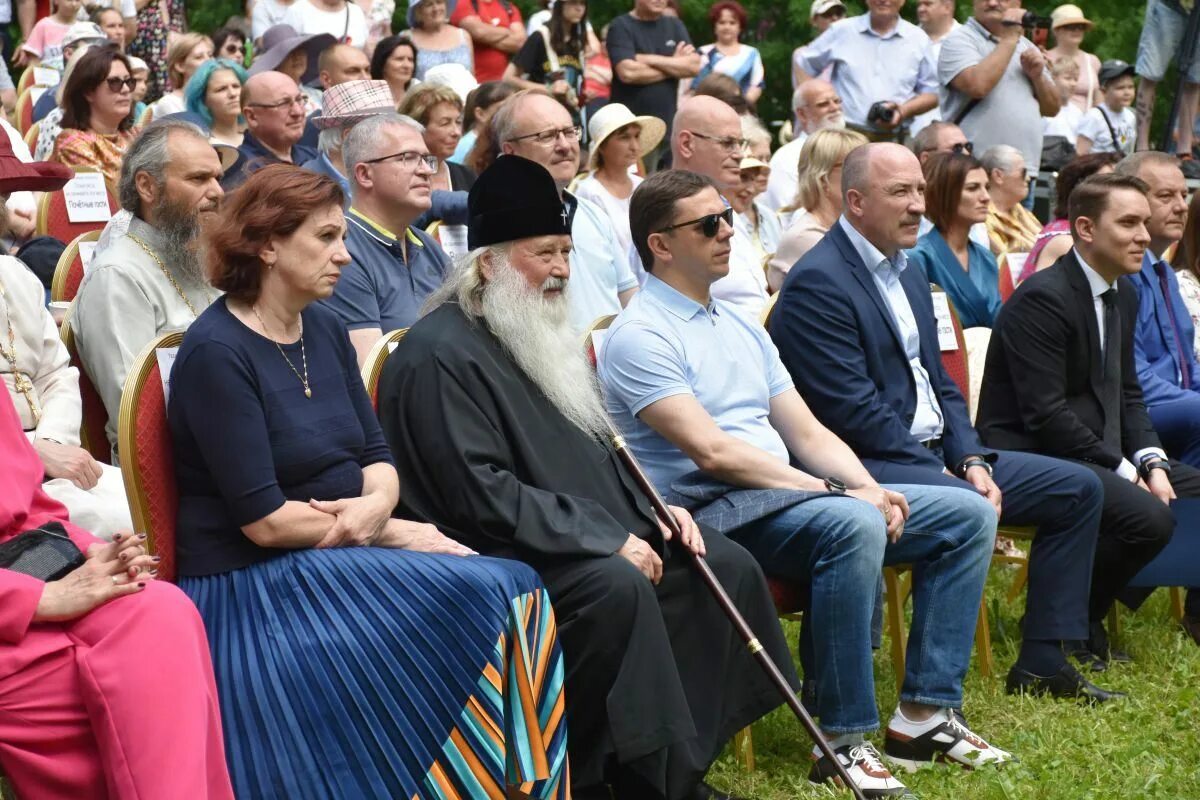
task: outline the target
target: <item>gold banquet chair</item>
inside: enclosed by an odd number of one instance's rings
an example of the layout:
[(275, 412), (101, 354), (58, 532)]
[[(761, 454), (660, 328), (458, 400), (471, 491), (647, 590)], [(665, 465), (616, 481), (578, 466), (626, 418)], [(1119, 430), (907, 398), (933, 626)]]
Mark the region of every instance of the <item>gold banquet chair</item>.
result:
[(374, 343), (368, 353), (361, 370), (362, 378), (373, 407), (378, 413), (378, 383), (387, 358), (407, 333), (409, 328), (402, 328), (387, 333)]

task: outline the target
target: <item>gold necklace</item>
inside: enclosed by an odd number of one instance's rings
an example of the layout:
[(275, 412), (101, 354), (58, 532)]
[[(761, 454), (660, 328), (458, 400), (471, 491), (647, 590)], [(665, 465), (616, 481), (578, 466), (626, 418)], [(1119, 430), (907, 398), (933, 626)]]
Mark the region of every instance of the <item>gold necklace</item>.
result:
[(258, 320), (266, 337), (275, 343), (279, 352), (303, 386), (306, 399), (312, 397), (312, 392), (309, 383), (305, 348), (304, 344), (302, 319), (298, 324), (300, 329), (299, 341), (301, 346), (302, 355), (303, 376), (296, 369), (290, 359), (283, 350), (279, 342), (272, 337), (267, 330), (266, 326), (255, 305), (251, 305), (251, 309)]
[(12, 317), (12, 307), (5, 290), (4, 284), (0, 280), (0, 300), (4, 303), (7, 325), (8, 348), (0, 347), (0, 353), (11, 366), (14, 379), (14, 389), (23, 396), (29, 408), (35, 429), (40, 422), (42, 414), (41, 408), (34, 395), (35, 388), (30, 377), (18, 367), (17, 362), (16, 340)]
[(174, 277), (156, 253), (143, 241), (132, 233), (127, 233), (127, 238), (131, 239), (136, 244), (151, 257), (171, 284), (177, 294), (187, 306), (194, 319), (198, 317), (198, 313)]

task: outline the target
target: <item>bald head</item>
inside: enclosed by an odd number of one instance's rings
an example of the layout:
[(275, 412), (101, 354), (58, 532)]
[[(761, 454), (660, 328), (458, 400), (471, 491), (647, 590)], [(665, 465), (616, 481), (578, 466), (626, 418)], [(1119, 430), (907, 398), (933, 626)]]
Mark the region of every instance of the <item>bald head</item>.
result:
[(287, 75), (276, 71), (266, 71), (250, 77), (244, 85), (242, 92), (242, 106), (248, 129), (257, 139), (282, 158), (286, 155), (290, 161), (290, 151), (303, 135), (305, 119), (304, 99), (296, 82)]
[(899, 250), (913, 247), (916, 242), (920, 220), (925, 211), (924, 200), (925, 183), (920, 163), (911, 151), (896, 143), (874, 143), (860, 146), (852, 151), (843, 162), (842, 181), (844, 213), (848, 221), (873, 245), (890, 258)]
[(672, 150), (674, 167), (705, 175), (715, 182), (722, 192), (727, 192), (740, 185), (740, 162), (743, 154), (740, 118), (731, 106), (711, 96), (694, 96), (681, 103), (673, 121)]
[(318, 62), (319, 78), (324, 89), (354, 80), (370, 80), (370, 63), (365, 53), (357, 47), (346, 44), (336, 44), (321, 52)]
[(794, 106), (804, 131), (810, 134), (822, 129), (831, 128), (840, 129), (846, 127), (842, 111), (842, 100), (831, 83), (819, 78), (813, 78), (804, 82), (797, 90), (794, 97)]

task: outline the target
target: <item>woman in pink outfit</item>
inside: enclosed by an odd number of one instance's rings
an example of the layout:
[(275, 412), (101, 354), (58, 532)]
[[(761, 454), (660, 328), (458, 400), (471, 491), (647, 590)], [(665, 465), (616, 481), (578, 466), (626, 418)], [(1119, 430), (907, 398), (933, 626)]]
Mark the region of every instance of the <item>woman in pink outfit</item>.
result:
[(48, 523), (60, 522), (88, 560), (65, 577), (48, 583), (12, 570), (0, 569), (0, 766), (20, 797), (41, 800), (76, 798), (135, 800), (186, 798), (221, 800), (234, 798), (226, 768), (217, 697), (205, 633), (195, 607), (175, 586), (153, 581), (154, 560), (144, 554), (140, 537), (127, 532), (111, 545), (70, 524), (65, 508), (42, 492), (43, 466), (23, 432), (8, 392), (0, 392), (0, 543)]

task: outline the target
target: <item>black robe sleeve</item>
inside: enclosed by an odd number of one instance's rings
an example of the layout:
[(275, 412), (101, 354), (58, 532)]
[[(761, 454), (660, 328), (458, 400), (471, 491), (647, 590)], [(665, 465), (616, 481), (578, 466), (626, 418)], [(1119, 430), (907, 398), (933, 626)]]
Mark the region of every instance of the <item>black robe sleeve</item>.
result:
[(518, 479), (515, 453), (507, 438), (516, 434), (492, 396), (476, 381), (465, 381), (462, 373), (479, 365), (445, 362), (439, 355), (434, 354), (406, 366), (402, 380), (385, 371), (381, 395), (380, 419), (401, 473), (401, 508), (426, 519), (456, 538), (484, 553), (511, 548), (519, 555), (535, 553), (547, 557), (611, 555), (624, 545), (630, 533), (600, 502), (584, 497), (539, 489)]

